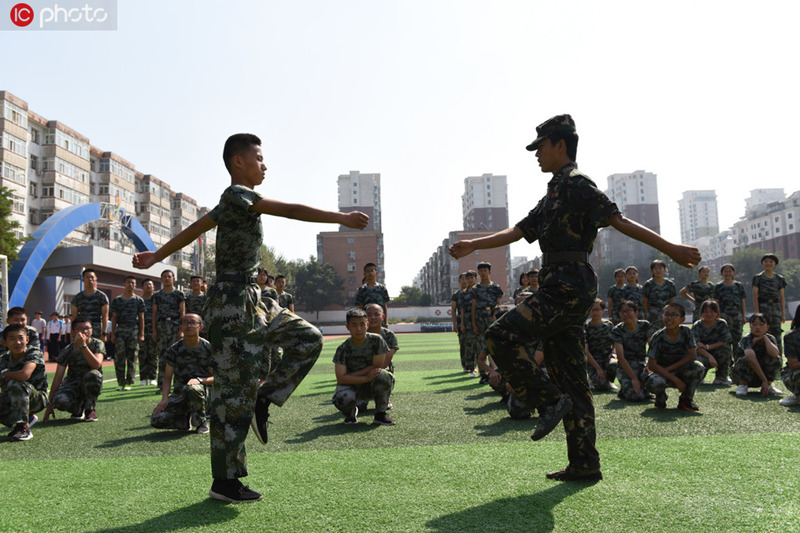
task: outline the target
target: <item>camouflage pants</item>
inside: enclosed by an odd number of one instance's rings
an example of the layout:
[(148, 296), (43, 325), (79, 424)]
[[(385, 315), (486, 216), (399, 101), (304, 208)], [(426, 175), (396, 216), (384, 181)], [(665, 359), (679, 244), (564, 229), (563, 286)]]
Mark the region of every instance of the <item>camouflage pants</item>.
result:
[[(732, 361), (732, 353), (729, 345), (725, 345), (710, 351), (711, 354), (717, 362), (717, 367), (715, 373), (715, 377), (718, 379), (727, 379), (730, 373)], [(707, 373), (711, 366), (709, 359), (701, 354), (698, 349), (697, 355), (697, 359), (704, 367)]]
[(783, 353), (782, 342), (782, 324), (781, 320), (782, 316), (780, 303), (759, 303), (759, 311), (767, 317), (769, 321), (769, 326), (768, 333), (774, 336), (776, 340), (776, 344), (780, 352)]
[[(681, 397), (691, 401), (694, 397), (697, 387), (702, 381), (705, 374), (705, 369), (699, 361), (692, 361), (682, 367), (670, 372), (686, 384), (686, 389), (681, 393)], [(648, 392), (654, 394), (658, 397), (665, 395), (666, 388), (676, 388), (673, 382), (658, 374), (654, 373), (649, 376), (644, 384), (644, 389)]]
[(263, 362), (259, 373), (259, 378), (261, 381), (265, 380), (271, 368), (273, 370), (279, 366), (281, 358), (282, 352), (280, 348), (276, 346), (264, 350), (266, 361)]
[(782, 380), (787, 389), (795, 395), (800, 396), (800, 370), (792, 370), (785, 366), (781, 372)]
[(651, 333), (653, 333), (664, 327), (663, 320), (663, 307), (656, 307), (650, 306), (648, 311), (646, 320), (650, 321), (651, 327)]
[(333, 405), (341, 412), (346, 415), (350, 413), (359, 401), (364, 401), (375, 400), (375, 412), (386, 412), (388, 406), (392, 385), (391, 377), (387, 373), (380, 372), (372, 382), (354, 385), (337, 385), (332, 400)]
[[(612, 383), (617, 375), (618, 361), (615, 354), (612, 353), (604, 357), (596, 357), (595, 360), (600, 367), (604, 370), (606, 377), (608, 383)], [(596, 387), (601, 384), (597, 372), (594, 367), (587, 363), (587, 370), (590, 383), (592, 387)]]
[(145, 380), (155, 380), (157, 376), (158, 358), (157, 346), (156, 342), (152, 339), (152, 329), (151, 325), (145, 324), (145, 340), (139, 343), (139, 369), (140, 379)]
[(53, 408), (69, 412), (75, 415), (79, 415), (86, 411), (94, 410), (96, 405), (97, 400), (102, 390), (103, 378), (100, 370), (91, 370), (79, 381), (71, 381), (62, 383), (55, 393), (52, 399)]
[(47, 403), (47, 396), (46, 392), (35, 389), (30, 383), (13, 380), (8, 380), (4, 386), (0, 396), (0, 423), (10, 427), (18, 423), (24, 422), (27, 423), (30, 415), (42, 411), (45, 407)]
[(117, 328), (115, 335), (115, 356), (114, 363), (117, 382), (119, 386), (130, 385), (134, 383), (135, 373), (135, 362), (139, 347), (138, 338), (138, 326), (134, 329), (126, 329)]
[(532, 411), (528, 405), (514, 393), (510, 393), (506, 402), (507, 411), (512, 419), (526, 419), (531, 417)]
[[(477, 355), (479, 356), (485, 344), (485, 333), (494, 320), (491, 310), (481, 309), (477, 309), (476, 321), (479, 333), (477, 342), (480, 348)], [(489, 375), (483, 370), (479, 368), (479, 373), (481, 377), (486, 377)], [(477, 357), (476, 359), (476, 366), (477, 364)]]
[[(322, 335), (317, 329), (298, 316), (272, 302), (267, 306), (260, 298), (259, 286), (232, 282), (218, 282), (210, 288), (205, 310), (215, 379), (211, 395), (211, 460), (212, 474), (215, 479), (232, 479), (248, 475), (245, 443), (253, 413), (257, 396), (265, 397), (273, 404), (282, 406), (315, 363), (322, 349)], [(270, 368), (265, 383), (259, 387), (259, 369), (267, 357), (264, 351), (275, 345), (283, 349), (283, 355), (277, 369)]]
[(644, 385), (650, 373), (646, 366), (645, 360), (628, 360), (628, 363), (640, 382), (642, 387), (639, 393), (635, 393), (633, 389), (633, 380), (625, 371), (620, 364), (618, 365), (617, 372), (617, 378), (619, 382), (619, 389), (617, 396), (621, 399), (633, 402), (647, 401), (648, 397), (644, 389)]
[[(592, 307), (596, 294), (596, 277), (592, 269), (569, 264), (544, 269), (540, 274), (541, 288), (492, 324), (486, 333), (486, 342), (493, 359), (516, 393), (531, 409), (555, 403), (564, 394), (572, 400), (573, 406), (563, 419), (568, 449), (569, 468), (577, 472), (595, 471), (600, 468), (599, 454), (595, 444), (596, 438), (594, 404), (587, 377), (583, 325)], [(542, 371), (530, 358), (526, 345), (541, 339), (550, 380), (545, 378)]]
[(171, 394), (168, 398), (168, 403), (164, 410), (157, 414), (151, 417), (151, 426), (160, 429), (186, 429), (187, 422), (191, 422), (191, 417), (195, 416), (195, 426), (199, 423), (200, 417), (205, 417), (206, 401), (206, 396), (205, 387), (201, 385), (187, 385), (179, 392)]
[(473, 332), (471, 326), (468, 325), (465, 332), (461, 334), (464, 345), (464, 357), (462, 360), (462, 367), (468, 371), (474, 371), (477, 367), (477, 361), (481, 350), (482, 344), (480, 341), (480, 337)]
[(743, 325), (741, 313), (730, 314), (722, 313), (722, 317), (727, 323), (732, 337), (731, 346), (732, 351), (735, 350), (741, 340), (743, 331)]
[[(756, 372), (754, 371), (746, 357), (742, 356), (735, 361), (731, 374), (731, 378), (735, 384), (745, 383), (750, 387), (760, 387), (762, 383)], [(781, 369), (782, 360), (780, 356), (773, 358), (768, 356), (762, 357), (757, 356), (756, 358), (759, 365), (768, 382), (773, 382), (778, 376)]]
[(157, 336), (157, 349), (156, 347), (158, 369), (157, 384), (160, 390), (162, 385), (166, 362), (165, 363), (164, 354), (167, 349), (178, 340), (179, 327), (179, 319), (173, 319), (171, 320), (161, 320), (156, 324)]
[(459, 330), (457, 332), (459, 347), (460, 359), (462, 367), (462, 370), (466, 371), (469, 370), (467, 365), (468, 363), (466, 356), (465, 339), (465, 334)]

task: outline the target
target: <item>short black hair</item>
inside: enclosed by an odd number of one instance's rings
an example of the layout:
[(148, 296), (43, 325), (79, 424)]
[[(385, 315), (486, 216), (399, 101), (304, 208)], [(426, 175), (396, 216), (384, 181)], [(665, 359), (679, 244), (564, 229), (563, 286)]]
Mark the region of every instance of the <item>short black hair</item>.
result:
[(357, 308), (352, 308), (347, 311), (346, 316), (346, 323), (349, 324), (351, 319), (358, 318), (362, 318), (366, 319), (367, 317), (366, 313), (364, 310)]
[(27, 337), (28, 335), (26, 326), (21, 324), (10, 324), (5, 327), (2, 332), (3, 340), (7, 340), (9, 334), (15, 331), (23, 331)]
[(254, 146), (261, 146), (261, 141), (256, 135), (247, 133), (239, 133), (230, 136), (225, 143), (223, 151), (223, 159), (225, 166), (229, 173), (231, 172), (231, 167), (230, 163), (233, 157), (234, 157), (245, 152)]
[(725, 268), (729, 267), (735, 274), (736, 270), (733, 264), (729, 263), (723, 264), (720, 270), (720, 274), (722, 274), (724, 272)]
[(366, 272), (368, 268), (372, 267), (376, 267), (375, 268), (377, 272), (378, 268), (376, 264), (371, 262), (367, 263), (366, 263), (363, 268), (363, 271)]
[(10, 318), (14, 316), (21, 315), (27, 315), (27, 314), (24, 308), (19, 306), (9, 308), (7, 312), (7, 318)]
[(566, 152), (569, 159), (574, 162), (576, 159), (577, 149), (579, 137), (576, 132), (556, 132), (547, 137), (553, 145), (554, 144), (561, 140), (565, 140)]
[(712, 299), (708, 299), (701, 303), (700, 312), (703, 313), (707, 308), (711, 309), (719, 315), (720, 311), (718, 303)]
[(87, 273), (95, 273), (96, 276), (97, 274), (97, 273), (95, 269), (91, 268), (87, 268), (83, 270), (81, 277), (83, 279)]
[(664, 307), (665, 311), (668, 308), (672, 308), (678, 311), (681, 317), (685, 318), (686, 314), (684, 306), (678, 303), (674, 302), (670, 303), (669, 303)]
[(607, 306), (606, 302), (602, 299), (600, 298), (596, 298), (594, 303), (600, 305), (601, 309), (605, 310)]
[(164, 269), (160, 274), (160, 276), (162, 276), (167, 273), (173, 276), (174, 279), (175, 275), (170, 269)]
[(130, 279), (133, 279), (134, 281), (138, 281), (136, 277), (132, 275), (126, 275), (123, 281), (125, 282)]
[(195, 274), (190, 277), (190, 281), (195, 279), (199, 279), (203, 281), (205, 281), (203, 277), (199, 275)]
[(477, 269), (485, 268), (491, 271), (492, 265), (491, 267), (491, 263), (487, 262), (482, 262), (477, 265)]
[(760, 313), (755, 313), (749, 317), (748, 323), (753, 324), (755, 320), (760, 320), (764, 322), (768, 327), (770, 323), (768, 316), (764, 314), (759, 312)]
[(632, 309), (634, 312), (638, 313), (639, 307), (637, 303), (631, 300), (623, 300), (620, 304), (620, 310), (624, 307), (628, 307)]
[(278, 274), (275, 278), (276, 282), (279, 279), (286, 279), (286, 276), (282, 274)]
[(151, 279), (147, 278), (142, 278), (141, 283), (141, 284), (143, 287), (145, 283), (149, 282), (154, 284), (154, 283)]
[(666, 270), (667, 267), (665, 262), (660, 259), (656, 259), (651, 262), (650, 267), (651, 272), (653, 271), (654, 267), (659, 265), (663, 266)]
[(615, 278), (617, 274), (625, 274), (625, 270), (621, 268), (616, 268), (614, 272), (614, 274)]
[(779, 262), (778, 256), (772, 253), (768, 253), (768, 254), (763, 255), (760, 262), (761, 262), (762, 264), (765, 259), (772, 259), (776, 264), (776, 266)]
[(89, 323), (91, 326), (91, 320), (87, 317), (83, 315), (78, 315), (72, 322), (72, 326), (74, 330), (76, 324), (83, 323)]

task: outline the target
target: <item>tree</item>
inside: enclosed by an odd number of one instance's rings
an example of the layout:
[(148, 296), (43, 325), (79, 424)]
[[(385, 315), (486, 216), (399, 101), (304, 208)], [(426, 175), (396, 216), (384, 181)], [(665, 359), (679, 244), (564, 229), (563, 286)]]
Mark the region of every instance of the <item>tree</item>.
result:
[(281, 274), (285, 276), (287, 281), (287, 287), (294, 287), (296, 275), (296, 272), (300, 265), (304, 263), (302, 260), (287, 260), (282, 254), (278, 254), (273, 247), (262, 245), (261, 250), (262, 259), (260, 266), (266, 270), (270, 275), (275, 276)]
[[(787, 286), (785, 289), (785, 298), (787, 302), (792, 301), (800, 300), (800, 260), (796, 259), (788, 259), (779, 263), (780, 273), (786, 278)], [(791, 316), (794, 316), (795, 309), (789, 309)]]
[(431, 296), (423, 292), (419, 287), (413, 286), (403, 286), (398, 296), (392, 300), (395, 303), (402, 303), (409, 306), (426, 306), (430, 305), (432, 300)]
[(298, 261), (295, 273), (295, 297), (298, 303), (308, 310), (316, 312), (318, 321), (318, 312), (330, 304), (341, 303), (344, 286), (344, 280), (338, 276), (334, 267), (328, 263), (320, 264), (315, 257), (311, 256), (308, 262)]
[(0, 254), (5, 255), (11, 263), (18, 259), (18, 248), (28, 239), (19, 239), (14, 230), (20, 228), (20, 223), (12, 218), (12, 210), (13, 206), (12, 191), (6, 187), (0, 187)]

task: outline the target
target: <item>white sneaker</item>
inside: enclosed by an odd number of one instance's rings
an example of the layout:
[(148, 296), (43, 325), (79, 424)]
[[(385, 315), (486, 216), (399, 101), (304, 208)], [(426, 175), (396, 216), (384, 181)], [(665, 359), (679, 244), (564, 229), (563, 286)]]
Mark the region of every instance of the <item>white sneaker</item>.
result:
[(149, 385), (157, 385), (157, 380), (153, 379), (151, 380), (149, 380)]
[(774, 385), (770, 384), (768, 391), (770, 395), (782, 395), (784, 391), (777, 389)]
[(738, 396), (746, 396), (748, 392), (748, 388), (747, 385), (740, 385), (737, 387), (736, 394)]
[(791, 395), (785, 398), (784, 398), (779, 401), (779, 404), (783, 406), (792, 406), (800, 404), (800, 398), (799, 398), (795, 395)]
[(609, 386), (610, 390), (615, 392), (619, 390), (619, 388), (616, 384), (612, 383), (609, 383)]
[(729, 379), (725, 378), (715, 378), (712, 383), (714, 385), (730, 385), (734, 383)]

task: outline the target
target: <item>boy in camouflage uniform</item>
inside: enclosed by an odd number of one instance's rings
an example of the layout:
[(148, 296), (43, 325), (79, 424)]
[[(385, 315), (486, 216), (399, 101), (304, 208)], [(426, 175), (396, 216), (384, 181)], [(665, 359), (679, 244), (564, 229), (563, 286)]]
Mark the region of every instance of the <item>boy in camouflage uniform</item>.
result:
[[(231, 185), (223, 193), (217, 206), (156, 251), (136, 254), (133, 260), (134, 267), (147, 268), (192, 242), (203, 233), (217, 226), (216, 283), (209, 289), (205, 320), (212, 349), (212, 366), (215, 378), (211, 398), (211, 464), (214, 481), (209, 494), (212, 498), (233, 503), (258, 501), (262, 496), (242, 484), (238, 479), (247, 475), (245, 440), (251, 423), (257, 437), (264, 444), (267, 440), (267, 425), (270, 404), (283, 405), (317, 360), (322, 347), (322, 336), (318, 330), (295, 314), (281, 308), (273, 301), (262, 302), (260, 288), (255, 282), (255, 273), (261, 260), (260, 251), (263, 242), (262, 213), (299, 220), (340, 224), (361, 230), (368, 224), (368, 216), (360, 212), (341, 213), (322, 210), (299, 204), (289, 204), (262, 197), (252, 189), (263, 182), (266, 169), (258, 137), (250, 134), (236, 134), (227, 139), (222, 158), (231, 177)], [(258, 371), (265, 356), (264, 347), (271, 344), (282, 346), (284, 353), (278, 368), (269, 373), (266, 382), (259, 386)]]
[(460, 354), (460, 358), (463, 372), (467, 372), (464, 338), (461, 327), (462, 319), (462, 312), (459, 303), (460, 294), (467, 288), (466, 273), (461, 273), (458, 278), (460, 287), (451, 295), (451, 316), (453, 328), (453, 331), (457, 333)]
[(16, 442), (32, 439), (30, 426), (39, 419), (33, 414), (45, 409), (47, 394), (47, 380), (43, 355), (39, 350), (28, 346), (28, 333), (24, 324), (11, 324), (2, 331), (2, 343), (6, 350), (0, 357), (0, 423), (13, 428), (8, 437)]
[(782, 381), (792, 394), (781, 400), (779, 403), (784, 406), (792, 406), (800, 404), (800, 304), (795, 311), (793, 320), (791, 324), (791, 330), (784, 338), (784, 354), (786, 357), (786, 366), (781, 370)]
[(139, 343), (144, 341), (144, 319), (145, 307), (143, 299), (134, 293), (136, 286), (136, 278), (128, 275), (124, 280), (124, 292), (113, 300), (111, 304), (111, 325), (110, 342), (115, 343), (115, 371), (118, 384), (117, 390), (131, 390), (135, 375), (135, 362), (138, 351)]
[(281, 307), (287, 309), (292, 312), (294, 312), (294, 298), (292, 294), (285, 292), (286, 278), (284, 275), (280, 274), (275, 279), (275, 289), (278, 296), (278, 302)]
[[(696, 264), (701, 259), (697, 248), (672, 244), (650, 230), (622, 216), (617, 207), (576, 166), (577, 135), (574, 122), (569, 115), (558, 115), (537, 127), (537, 138), (526, 148), (536, 153), (542, 171), (554, 173), (545, 195), (530, 213), (514, 227), (477, 239), (457, 242), (449, 249), (452, 256), (460, 258), (476, 250), (504, 246), (524, 238), (530, 242), (539, 240), (543, 256), (539, 290), (495, 322), (486, 332), (486, 342), (493, 359), (513, 388), (530, 407), (543, 407), (533, 440), (542, 439), (564, 418), (569, 460), (568, 468), (548, 474), (548, 478), (564, 481), (602, 480), (599, 456), (595, 443), (594, 408), (586, 374), (586, 359), (583, 347), (583, 325), (596, 298), (597, 278), (588, 260), (598, 228), (610, 224), (623, 233), (659, 249), (683, 265)], [(552, 382), (545, 381), (540, 370), (528, 358), (525, 344), (542, 339), (545, 359)]]
[(648, 354), (648, 368), (652, 373), (644, 384), (645, 390), (655, 395), (655, 409), (666, 409), (668, 396), (665, 391), (668, 387), (677, 388), (681, 393), (677, 408), (688, 411), (698, 411), (699, 407), (693, 401), (697, 386), (702, 382), (706, 370), (696, 357), (696, 342), (689, 327), (682, 324), (685, 317), (685, 310), (681, 304), (671, 303), (664, 308), (663, 315), (664, 326), (651, 339)]
[(750, 316), (750, 333), (742, 338), (737, 347), (734, 356), (735, 360), (731, 375), (732, 380), (738, 384), (736, 395), (741, 396), (746, 396), (748, 392), (748, 387), (760, 387), (762, 396), (783, 394), (772, 384), (781, 369), (781, 351), (774, 336), (768, 333), (769, 321), (767, 317), (759, 312)]
[[(477, 344), (482, 347), (485, 343), (485, 333), (489, 326), (494, 320), (494, 310), (499, 304), (504, 293), (499, 285), (491, 281), (490, 277), (491, 269), (491, 264), (487, 262), (483, 262), (478, 265), (477, 270), (480, 282), (473, 286), (471, 290), (474, 294), (472, 304), (472, 314), (473, 330), (477, 329)], [(484, 384), (488, 384), (488, 375), (481, 368), (480, 375), (481, 377), (479, 383)]]
[[(203, 290), (203, 286), (205, 282), (204, 277), (197, 275), (192, 275), (190, 278), (190, 286), (191, 290), (185, 296), (185, 314), (195, 314), (203, 318), (203, 310), (207, 297)], [(204, 336), (203, 331), (200, 336)]]
[(778, 257), (774, 254), (765, 254), (760, 261), (765, 270), (755, 276), (752, 281), (754, 309), (755, 313), (762, 313), (767, 317), (770, 325), (769, 332), (776, 340), (778, 348), (782, 351), (782, 323), (785, 319), (785, 299), (784, 290), (787, 285), (784, 277), (773, 272), (778, 263)]
[[(92, 336), (91, 322), (85, 317), (78, 316), (73, 321), (72, 336), (73, 342), (60, 353), (54, 378), (49, 394), (47, 410), (44, 417), (45, 422), (56, 408), (72, 413), (72, 419), (93, 422), (98, 420), (95, 410), (97, 400), (102, 390), (103, 378), (101, 370), (105, 347), (102, 341)], [(69, 371), (64, 380), (64, 374), (68, 367)]]
[(391, 299), (385, 286), (377, 282), (378, 274), (378, 267), (373, 263), (367, 263), (364, 267), (364, 274), (365, 282), (357, 291), (355, 299), (355, 304), (358, 308), (365, 309), (366, 305), (373, 303), (380, 305), (383, 309), (384, 315), (388, 321), (388, 309), (387, 305)]
[[(198, 434), (208, 433), (209, 429), (205, 419), (206, 405), (206, 387), (213, 385), (214, 380), (212, 371), (211, 344), (199, 336), (203, 326), (202, 317), (193, 313), (187, 313), (180, 319), (180, 327), (183, 338), (168, 348), (164, 355), (165, 363), (164, 381), (162, 387), (162, 399), (155, 408), (151, 417), (151, 426), (160, 429), (179, 429), (189, 431), (193, 426)], [(169, 393), (172, 384), (172, 394)]]
[(346, 314), (346, 326), (351, 336), (338, 347), (333, 358), (337, 386), (332, 399), (334, 406), (345, 415), (344, 424), (356, 424), (359, 411), (358, 402), (373, 399), (375, 403), (374, 425), (394, 425), (395, 421), (386, 414), (392, 387), (392, 380), (390, 374), (384, 371), (389, 348), (381, 335), (367, 332), (368, 322), (366, 313), (360, 309), (351, 309)]
[(727, 324), (720, 316), (718, 304), (712, 300), (706, 300), (700, 307), (700, 319), (696, 321), (692, 327), (692, 332), (697, 344), (697, 357), (707, 371), (712, 367), (716, 368), (716, 375), (713, 384), (718, 385), (729, 385), (733, 382), (728, 378), (732, 362), (732, 354), (730, 346), (731, 340), (730, 330)]
[[(6, 319), (7, 325), (20, 324), (24, 327), (27, 333), (28, 339), (27, 347), (36, 349), (41, 351), (38, 332), (32, 327), (27, 324), (27, 315), (25, 309), (22, 307), (13, 307), (7, 310)], [(0, 354), (4, 353), (7, 350), (4, 348), (0, 348)]]
[(174, 287), (174, 275), (171, 270), (164, 270), (161, 274), (162, 289), (153, 295), (152, 316), (153, 338), (156, 343), (156, 352), (158, 356), (157, 394), (161, 389), (165, 369), (163, 358), (164, 352), (179, 339), (179, 323), (181, 318), (185, 313), (185, 295)]
[(611, 333), (611, 339), (614, 343), (614, 348), (618, 361), (617, 376), (619, 384), (618, 398), (628, 401), (641, 402), (650, 399), (649, 395), (645, 392), (643, 386), (650, 373), (646, 365), (647, 343), (650, 336), (651, 324), (647, 321), (638, 319), (638, 308), (635, 302), (624, 299), (620, 305), (620, 314), (622, 322), (614, 327)]
[(715, 285), (713, 297), (719, 305), (722, 317), (726, 322), (730, 330), (732, 341), (732, 350), (735, 351), (742, 337), (743, 330), (743, 326), (746, 321), (746, 311), (745, 302), (746, 296), (744, 286), (739, 281), (735, 281), (734, 277), (735, 273), (735, 267), (731, 264), (725, 264), (721, 268), (722, 281)]
[(699, 280), (695, 280), (691, 282), (686, 286), (680, 290), (680, 295), (690, 301), (694, 304), (693, 319), (696, 321), (700, 319), (701, 311), (701, 306), (705, 301), (713, 298), (714, 289), (714, 285), (708, 281), (710, 274), (710, 268), (707, 266), (703, 266), (698, 269), (698, 274)]
[(459, 305), (461, 312), (461, 319), (460, 330), (462, 334), (464, 344), (465, 358), (462, 363), (465, 372), (470, 372), (472, 376), (476, 376), (476, 370), (477, 358), (479, 354), (481, 345), (479, 343), (477, 326), (473, 318), (473, 310), (474, 294), (471, 290), (477, 281), (477, 272), (471, 270), (466, 272), (466, 280), (467, 286), (459, 295)]
[(107, 329), (109, 314), (109, 300), (105, 293), (97, 289), (98, 283), (97, 273), (94, 269), (88, 268), (83, 271), (82, 277), (84, 289), (78, 293), (73, 298), (71, 308), (71, 320), (74, 326), (75, 319), (79, 315), (89, 319), (92, 326), (92, 336), (104, 342), (106, 341), (107, 335)]
[(638, 306), (638, 318), (645, 321), (647, 317), (645, 311), (643, 303), (643, 288), (638, 282), (638, 268), (634, 266), (628, 266), (625, 270), (625, 274), (627, 283), (623, 291), (623, 300), (633, 301)]
[(662, 319), (663, 310), (667, 304), (672, 303), (674, 298), (677, 294), (676, 288), (672, 280), (665, 278), (666, 269), (666, 265), (664, 261), (656, 259), (652, 261), (650, 266), (652, 277), (646, 281), (642, 289), (643, 303), (648, 321), (652, 324), (653, 332), (664, 327)]
[[(279, 296), (276, 289), (268, 284), (268, 280), (271, 278), (265, 268), (259, 268), (256, 281), (261, 291), (261, 299), (268, 308), (272, 305), (271, 301), (280, 306), (279, 301)], [(275, 346), (270, 346), (268, 350), (265, 346), (265, 360), (262, 364), (260, 369), (259, 376), (260, 381), (264, 381), (271, 369), (276, 369), (280, 363), (281, 355), (281, 351), (279, 347)]]
[[(391, 330), (381, 325), (384, 323), (385, 317), (381, 306), (377, 304), (368, 304), (365, 311), (368, 321), (368, 332), (371, 333), (381, 335), (388, 347), (389, 351), (387, 352), (383, 368), (391, 374), (391, 391), (393, 391), (395, 384), (395, 368), (393, 362), (393, 357), (399, 349), (399, 346), (396, 335)], [(391, 400), (389, 401), (387, 409), (390, 410), (393, 408)]]
[(142, 386), (157, 384), (156, 378), (157, 374), (158, 360), (157, 345), (153, 337), (153, 315), (152, 311), (154, 290), (154, 284), (152, 280), (147, 279), (143, 279), (142, 284), (143, 293), (142, 298), (144, 305), (144, 339), (139, 346), (139, 372)]
[(614, 327), (612, 322), (602, 318), (605, 307), (605, 302), (597, 297), (590, 313), (590, 319), (584, 324), (585, 340), (585, 350), (588, 363), (587, 368), (591, 390), (610, 391), (617, 391), (618, 387), (613, 382), (617, 373), (618, 363), (611, 334)]
[(616, 269), (614, 273), (615, 284), (610, 287), (607, 292), (607, 304), (609, 313), (608, 314), (614, 325), (621, 323), (621, 319), (619, 315), (619, 307), (624, 299), (625, 285), (625, 271), (622, 269)]

